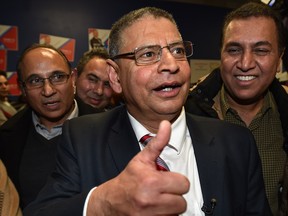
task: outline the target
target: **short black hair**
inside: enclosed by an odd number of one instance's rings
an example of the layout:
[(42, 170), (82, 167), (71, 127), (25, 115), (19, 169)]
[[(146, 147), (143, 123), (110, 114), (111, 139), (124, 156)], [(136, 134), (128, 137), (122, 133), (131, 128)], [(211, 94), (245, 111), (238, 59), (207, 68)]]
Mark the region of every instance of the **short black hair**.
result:
[(177, 24), (172, 15), (168, 12), (162, 9), (154, 7), (144, 7), (130, 12), (122, 17), (112, 25), (112, 26), (109, 37), (109, 53), (111, 58), (112, 58), (118, 54), (119, 54), (119, 50), (123, 42), (122, 34), (124, 30), (141, 19), (142, 18), (146, 16), (152, 16), (155, 18), (165, 18), (171, 21), (178, 28)]
[(107, 49), (103, 46), (97, 46), (93, 48), (93, 49), (86, 52), (83, 55), (80, 59), (77, 65), (77, 71), (78, 77), (81, 74), (85, 66), (91, 59), (96, 58), (104, 59), (105, 60), (109, 58), (109, 55)]
[(274, 22), (277, 30), (278, 46), (280, 56), (285, 49), (286, 45), (286, 32), (283, 24), (281, 15), (275, 10), (269, 6), (261, 2), (249, 2), (244, 4), (240, 7), (232, 11), (225, 17), (223, 26), (222, 30), (221, 41), (221, 47), (223, 46), (223, 42), (226, 30), (231, 21), (239, 19), (247, 19), (251, 17), (262, 17), (271, 18)]
[(7, 80), (7, 73), (5, 71), (1, 70), (0, 71), (0, 76), (4, 76)]

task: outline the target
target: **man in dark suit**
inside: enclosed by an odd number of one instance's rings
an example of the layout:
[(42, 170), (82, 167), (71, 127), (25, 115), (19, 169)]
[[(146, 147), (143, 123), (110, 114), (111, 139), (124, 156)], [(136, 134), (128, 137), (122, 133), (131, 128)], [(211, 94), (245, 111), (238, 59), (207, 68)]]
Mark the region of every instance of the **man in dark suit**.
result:
[(58, 138), (62, 131), (62, 125), (65, 120), (76, 117), (80, 115), (96, 112), (94, 108), (87, 105), (80, 101), (74, 100), (75, 88), (75, 78), (71, 70), (70, 64), (62, 52), (49, 45), (33, 45), (24, 51), (22, 56), (19, 60), (17, 71), (23, 93), (29, 105), (7, 121), (0, 129), (0, 155), (7, 169), (8, 174), (14, 183), (20, 195), (21, 207), (23, 208), (36, 198), (37, 194), (46, 182), (47, 178), (55, 167), (55, 155)]
[[(260, 160), (252, 134), (245, 128), (220, 121), (186, 114), (183, 105), (186, 100), (190, 84), (190, 69), (187, 59), (193, 52), (192, 42), (183, 41), (172, 15), (161, 9), (148, 7), (130, 12), (114, 24), (111, 30), (109, 52), (113, 59), (106, 60), (109, 65), (108, 74), (113, 90), (124, 95), (125, 105), (115, 108), (111, 111), (70, 120), (65, 123), (58, 152), (56, 169), (36, 200), (24, 210), (24, 214), (45, 216), (84, 215), (190, 215), (216, 215), (220, 216), (243, 215), (271, 215), (265, 194)], [(147, 140), (143, 141), (146, 134), (154, 136), (146, 146)]]

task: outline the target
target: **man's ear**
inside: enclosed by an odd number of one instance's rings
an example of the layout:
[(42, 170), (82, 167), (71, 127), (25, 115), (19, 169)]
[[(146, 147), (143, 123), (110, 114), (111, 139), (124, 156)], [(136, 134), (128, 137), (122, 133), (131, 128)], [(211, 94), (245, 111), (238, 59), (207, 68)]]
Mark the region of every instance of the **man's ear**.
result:
[(284, 54), (285, 50), (286, 49), (284, 49), (279, 59), (278, 65), (277, 68), (277, 72), (280, 72), (282, 69), (282, 58)]
[(73, 69), (71, 73), (71, 77), (72, 83), (74, 90), (74, 96), (76, 93), (76, 79), (78, 78), (77, 75), (77, 71), (76, 71)]
[(120, 83), (119, 74), (119, 70), (120, 70), (118, 66), (113, 60), (109, 59), (106, 60), (106, 61), (108, 65), (107, 67), (107, 71), (109, 79), (109, 81), (110, 85), (115, 92), (119, 94), (122, 92), (122, 88)]
[(26, 97), (26, 90), (22, 83), (21, 84), (20, 80), (17, 80), (18, 87), (21, 91), (23, 96)]

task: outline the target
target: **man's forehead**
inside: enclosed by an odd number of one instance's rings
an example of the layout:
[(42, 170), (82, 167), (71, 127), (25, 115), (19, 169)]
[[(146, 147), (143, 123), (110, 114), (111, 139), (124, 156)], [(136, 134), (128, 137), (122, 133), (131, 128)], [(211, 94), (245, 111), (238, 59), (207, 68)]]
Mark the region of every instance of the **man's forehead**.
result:
[(48, 57), (51, 58), (55, 56), (55, 55), (59, 55), (60, 57), (60, 54), (59, 54), (54, 50), (48, 48), (42, 47), (37, 47), (37, 48), (29, 50), (25, 55), (24, 58), (25, 60), (25, 57), (28, 57), (36, 55), (39, 56), (39, 55), (44, 57)]
[(274, 21), (271, 17), (261, 16), (249, 16), (251, 17), (241, 18), (236, 18), (231, 20), (227, 25), (225, 30), (226, 30), (232, 27), (235, 28), (245, 28), (246, 24), (247, 23), (251, 25), (255, 25), (254, 23), (258, 24), (262, 26), (266, 26), (267, 25), (271, 26), (272, 25), (276, 27), (276, 25)]
[(0, 82), (4, 83), (7, 82), (7, 78), (5, 76), (1, 75), (0, 76)]
[[(181, 37), (180, 33), (176, 25), (168, 19), (164, 17), (155, 17), (151, 15), (148, 15), (141, 18), (134, 22), (123, 30), (121, 34), (121, 47), (127, 47), (133, 41), (137, 41), (141, 40), (141, 38), (145, 40), (146, 41), (150, 39), (154, 40), (153, 39), (153, 37), (161, 38), (165, 38), (167, 34), (180, 36)], [(167, 30), (168, 31), (164, 32), (159, 31), (160, 25), (162, 24)], [(161, 22), (161, 24), (158, 23)]]

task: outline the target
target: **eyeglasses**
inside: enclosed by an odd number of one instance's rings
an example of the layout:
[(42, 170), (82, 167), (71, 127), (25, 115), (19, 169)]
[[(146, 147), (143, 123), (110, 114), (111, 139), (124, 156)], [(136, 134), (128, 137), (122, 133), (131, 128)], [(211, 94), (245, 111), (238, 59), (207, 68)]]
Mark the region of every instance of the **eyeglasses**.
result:
[(48, 80), (50, 84), (54, 86), (56, 85), (60, 85), (66, 83), (70, 76), (70, 74), (62, 73), (55, 73), (50, 76), (46, 78), (40, 77), (36, 75), (29, 77), (24, 81), (21, 83), (23, 84), (25, 88), (30, 89), (35, 89), (40, 88), (44, 86), (45, 80)]
[(181, 41), (173, 43), (172, 43), (162, 47), (159, 45), (154, 45), (139, 47), (134, 49), (134, 52), (130, 52), (117, 55), (111, 58), (113, 60), (121, 58), (134, 58), (136, 62), (137, 65), (147, 65), (152, 64), (159, 61), (161, 58), (162, 53), (162, 49), (167, 48), (175, 59), (180, 61), (181, 60), (187, 60), (187, 58), (193, 55), (193, 46), (192, 42), (188, 41)]

